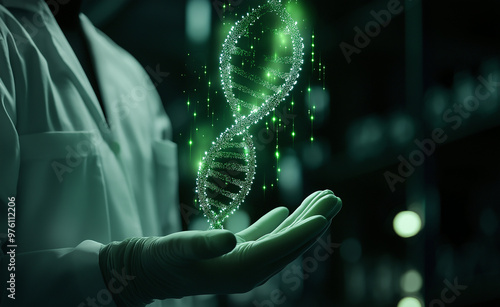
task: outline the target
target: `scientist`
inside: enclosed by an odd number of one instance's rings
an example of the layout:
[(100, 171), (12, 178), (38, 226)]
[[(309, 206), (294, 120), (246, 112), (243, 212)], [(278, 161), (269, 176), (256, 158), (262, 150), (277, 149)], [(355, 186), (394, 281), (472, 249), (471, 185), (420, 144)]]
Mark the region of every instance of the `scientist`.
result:
[[(299, 208), (289, 216), (285, 207), (274, 209), (248, 228), (236, 234), (226, 230), (196, 231), (181, 231), (177, 194), (178, 183), (176, 145), (170, 140), (173, 132), (158, 95), (143, 69), (131, 56), (98, 30), (79, 12), (81, 0), (50, 1), (36, 0), (0, 0), (0, 187), (1, 233), (7, 230), (7, 213), (15, 198), (15, 272), (8, 271), (8, 263), (11, 259), (6, 238), (2, 238), (1, 289), (1, 306), (144, 306), (150, 304), (157, 306), (187, 305), (191, 297), (200, 294), (219, 294), (245, 292), (264, 282), (309, 248), (326, 229), (341, 206), (341, 201), (329, 191), (316, 192), (305, 199)], [(14, 273), (15, 300), (5, 285), (11, 277)], [(129, 95), (130, 88), (143, 88), (142, 95)], [(133, 108), (133, 112), (119, 112), (127, 108)]]

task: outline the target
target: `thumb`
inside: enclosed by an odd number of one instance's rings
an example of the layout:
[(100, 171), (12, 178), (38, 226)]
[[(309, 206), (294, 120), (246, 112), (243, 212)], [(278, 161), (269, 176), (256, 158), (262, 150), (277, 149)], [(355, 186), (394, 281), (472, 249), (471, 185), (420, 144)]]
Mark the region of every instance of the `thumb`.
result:
[(206, 231), (188, 231), (180, 232), (164, 238), (172, 237), (167, 247), (164, 251), (181, 260), (202, 260), (217, 257), (229, 252), (236, 246), (236, 239), (233, 233), (227, 230), (210, 230)]
[(201, 244), (199, 256), (205, 254), (207, 255), (205, 259), (216, 257), (227, 253), (234, 249), (236, 245), (236, 239), (235, 235), (231, 232), (227, 230), (212, 230), (204, 232), (205, 242), (206, 247)]

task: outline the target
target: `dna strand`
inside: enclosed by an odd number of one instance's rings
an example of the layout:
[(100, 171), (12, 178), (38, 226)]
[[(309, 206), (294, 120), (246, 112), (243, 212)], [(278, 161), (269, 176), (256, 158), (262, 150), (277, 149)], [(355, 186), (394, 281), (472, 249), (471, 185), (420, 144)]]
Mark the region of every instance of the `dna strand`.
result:
[[(279, 0), (269, 0), (264, 4), (253, 9), (233, 26), (223, 44), (219, 66), (225, 98), (229, 104), (236, 122), (224, 131), (213, 143), (200, 164), (197, 180), (197, 189), (199, 204), (212, 229), (222, 229), (224, 221), (238, 209), (251, 189), (256, 170), (256, 153), (252, 138), (248, 131), (250, 127), (275, 110), (279, 103), (285, 100), (297, 82), (303, 61), (304, 44), (296, 23)], [(278, 25), (270, 31), (256, 21), (262, 19)], [(256, 40), (254, 33), (261, 33), (269, 32), (266, 38)], [(286, 43), (291, 41), (291, 49)], [(277, 44), (281, 47), (276, 50)]]

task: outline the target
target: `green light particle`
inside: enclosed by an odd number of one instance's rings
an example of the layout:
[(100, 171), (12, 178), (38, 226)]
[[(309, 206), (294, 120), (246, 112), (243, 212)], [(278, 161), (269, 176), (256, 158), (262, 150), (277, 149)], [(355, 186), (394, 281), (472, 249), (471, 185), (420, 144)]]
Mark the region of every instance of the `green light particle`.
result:
[(266, 186), (264, 184), (263, 189), (264, 190), (266, 190)]
[(293, 132), (291, 133), (292, 137), (295, 137), (295, 132)]
[(314, 119), (314, 116), (311, 116), (311, 121), (315, 120)]
[(191, 139), (189, 142), (190, 147), (193, 143), (193, 141)]
[(312, 143), (314, 141), (314, 137), (312, 137), (310, 139)]
[(277, 150), (275, 154), (277, 156), (275, 157), (279, 159), (280, 155), (280, 154)]
[(273, 117), (272, 120), (274, 123), (276, 121), (276, 117)]

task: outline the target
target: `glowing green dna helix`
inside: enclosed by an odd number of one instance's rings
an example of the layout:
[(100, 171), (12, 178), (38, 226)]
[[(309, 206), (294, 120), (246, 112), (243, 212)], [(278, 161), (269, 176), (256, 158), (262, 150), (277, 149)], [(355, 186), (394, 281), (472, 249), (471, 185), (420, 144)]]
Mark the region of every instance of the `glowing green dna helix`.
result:
[[(256, 164), (256, 154), (249, 128), (275, 109), (280, 102), (284, 100), (297, 82), (303, 61), (303, 41), (296, 23), (279, 0), (269, 0), (266, 4), (253, 9), (232, 27), (224, 43), (220, 57), (220, 71), (225, 96), (233, 112), (235, 123), (218, 137), (204, 157), (199, 169), (197, 181), (197, 190), (200, 207), (210, 223), (210, 228), (223, 228), (223, 221), (237, 210), (250, 190), (254, 179)], [(282, 26), (271, 31), (272, 36), (278, 36), (283, 43), (291, 39), (291, 48), (281, 48), (293, 54), (283, 56), (279, 53), (259, 55), (253, 44), (249, 42), (250, 48), (241, 47), (243, 40), (252, 42), (253, 37), (249, 37), (249, 29), (257, 27), (256, 21), (270, 13), (272, 18), (276, 18)], [(261, 49), (268, 49), (273, 43), (261, 42)], [(257, 59), (262, 59), (266, 66), (258, 65)]]

